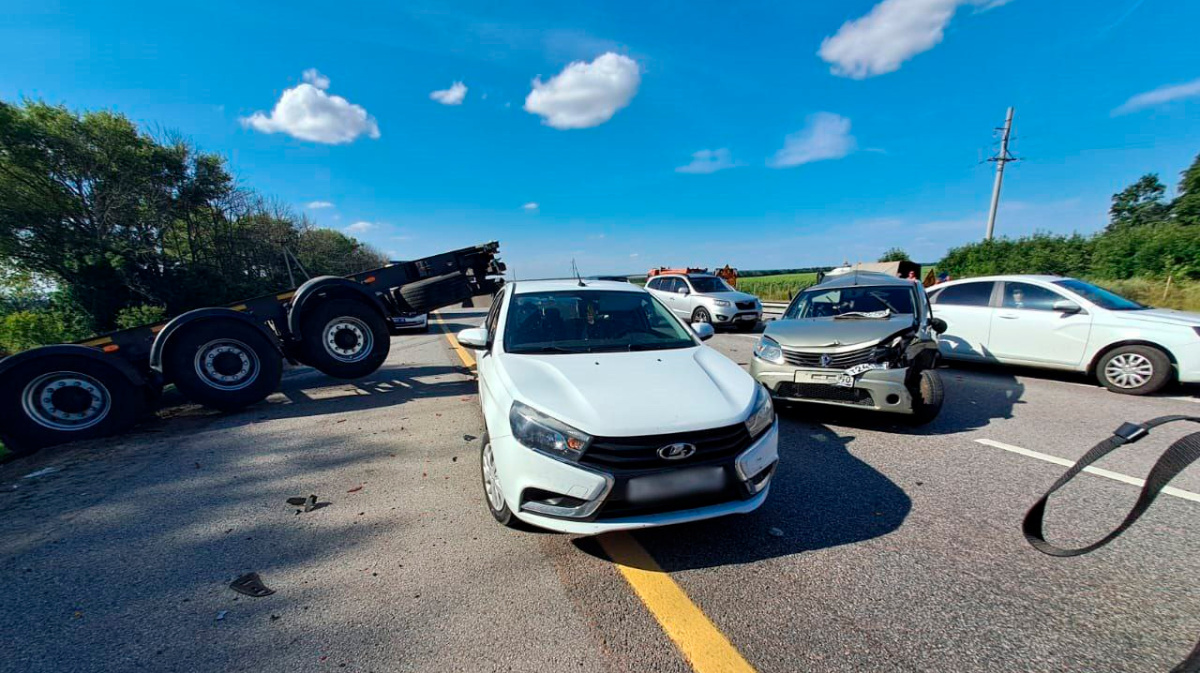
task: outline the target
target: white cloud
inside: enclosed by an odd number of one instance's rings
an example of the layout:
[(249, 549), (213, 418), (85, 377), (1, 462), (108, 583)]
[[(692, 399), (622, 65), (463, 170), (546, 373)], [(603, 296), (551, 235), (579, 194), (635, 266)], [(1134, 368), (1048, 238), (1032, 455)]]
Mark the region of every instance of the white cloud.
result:
[(430, 98), (444, 105), (460, 105), (464, 100), (468, 90), (464, 83), (460, 81), (454, 81), (449, 89), (441, 90), (437, 90), (430, 93)]
[(524, 110), (543, 117), (543, 123), (557, 129), (576, 129), (593, 127), (608, 121), (618, 111), (628, 105), (637, 92), (640, 82), (640, 68), (633, 59), (609, 51), (589, 63), (581, 61), (570, 63), (562, 72), (545, 82), (538, 78), (533, 79), (532, 89), (525, 101)]
[(1113, 115), (1120, 115), (1179, 100), (1200, 97), (1200, 78), (1186, 83), (1175, 85), (1164, 86), (1133, 96), (1113, 111)]
[(303, 80), (319, 89), (326, 90), (330, 85), (330, 79), (314, 68), (310, 68), (305, 70), (302, 74)]
[(974, 6), (977, 13), (1007, 4), (1010, 0), (882, 0), (864, 16), (844, 23), (834, 35), (823, 39), (818, 55), (832, 66), (831, 71), (837, 75), (858, 79), (894, 72), (906, 61), (919, 54), (931, 49), (943, 40), (944, 31), (960, 6)]
[(375, 227), (374, 223), (367, 221), (358, 221), (348, 225), (345, 229), (346, 232), (357, 234), (361, 234), (371, 230)]
[(694, 174), (708, 174), (739, 165), (732, 160), (731, 153), (727, 148), (712, 150), (701, 150), (693, 153), (692, 160), (689, 164), (675, 168), (676, 172)]
[(636, 253), (632, 253), (628, 256), (631, 258), (635, 258), (639, 257), (639, 253), (638, 253), (634, 252)]
[(534, 212), (539, 210), (539, 204), (535, 202), (527, 202), (522, 207), (525, 211), (530, 212)]
[(854, 151), (857, 145), (856, 140), (850, 133), (851, 123), (849, 119), (830, 112), (819, 112), (809, 116), (805, 128), (786, 137), (783, 147), (768, 161), (768, 165), (775, 168), (786, 168), (816, 161), (842, 158)]
[(307, 203), (306, 206), (309, 209), (323, 209), (335, 207), (333, 203), (328, 201), (322, 201), (318, 200)]
[(363, 135), (377, 139), (380, 135), (376, 120), (368, 114), (363, 107), (351, 103), (339, 96), (327, 94), (326, 90), (330, 83), (329, 78), (310, 68), (303, 73), (305, 82), (284, 91), (269, 115), (260, 111), (240, 119), (242, 126), (266, 133), (281, 132), (302, 140), (330, 144), (348, 143)]

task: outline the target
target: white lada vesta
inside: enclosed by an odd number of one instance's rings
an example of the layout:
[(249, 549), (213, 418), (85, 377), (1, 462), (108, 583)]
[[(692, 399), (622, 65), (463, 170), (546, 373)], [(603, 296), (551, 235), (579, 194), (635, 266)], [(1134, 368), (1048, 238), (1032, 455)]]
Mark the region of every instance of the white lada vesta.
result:
[(713, 334), (711, 325), (685, 325), (641, 287), (619, 281), (522, 281), (505, 286), (496, 297), (483, 327), (460, 331), (458, 342), (476, 351), (480, 394), (486, 428), (482, 441), (481, 463), (485, 500), (494, 518), (509, 526), (519, 521), (556, 531), (586, 534), (678, 523), (753, 511), (765, 501), (776, 465), (778, 429), (769, 393), (734, 362), (701, 343)]

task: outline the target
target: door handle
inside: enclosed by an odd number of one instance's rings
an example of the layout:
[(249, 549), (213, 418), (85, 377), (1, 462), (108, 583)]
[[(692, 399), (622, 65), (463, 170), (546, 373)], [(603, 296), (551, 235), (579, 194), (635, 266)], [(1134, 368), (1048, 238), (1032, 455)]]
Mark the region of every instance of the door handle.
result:
[(1003, 319), (1008, 319), (1010, 320), (1019, 318), (1019, 315), (1012, 313), (1000, 313), (996, 316)]

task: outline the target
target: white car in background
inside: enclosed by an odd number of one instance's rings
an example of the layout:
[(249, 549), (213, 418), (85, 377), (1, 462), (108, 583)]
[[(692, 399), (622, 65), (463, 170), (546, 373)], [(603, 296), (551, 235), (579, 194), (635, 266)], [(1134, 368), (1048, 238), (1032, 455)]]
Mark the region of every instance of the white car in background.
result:
[(476, 350), (480, 399), (486, 428), (480, 453), (485, 500), (492, 515), (505, 526), (520, 521), (560, 532), (588, 534), (685, 522), (756, 510), (765, 500), (776, 464), (778, 429), (769, 393), (738, 365), (701, 342), (714, 334), (710, 324), (685, 325), (644, 289), (625, 282), (571, 280), (510, 282), (497, 294), (483, 327), (460, 331), (458, 342)]
[(946, 359), (970, 360), (1078, 371), (1094, 375), (1102, 385), (1119, 394), (1151, 394), (1173, 380), (1188, 383), (1200, 382), (1200, 314), (1147, 307), (1078, 279), (1038, 275), (1010, 275), (965, 279), (938, 285), (928, 291), (934, 314), (946, 322), (947, 329), (940, 337), (940, 351)]

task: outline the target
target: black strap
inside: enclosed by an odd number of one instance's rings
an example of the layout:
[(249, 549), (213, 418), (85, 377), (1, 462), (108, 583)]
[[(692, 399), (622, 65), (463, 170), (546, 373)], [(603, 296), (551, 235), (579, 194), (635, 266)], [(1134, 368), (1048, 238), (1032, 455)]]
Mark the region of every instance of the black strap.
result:
[[(1119, 526), (1101, 539), (1084, 547), (1069, 549), (1052, 544), (1045, 539), (1043, 526), (1046, 508), (1050, 496), (1090, 465), (1117, 448), (1138, 441), (1149, 434), (1151, 429), (1176, 421), (1200, 422), (1200, 416), (1173, 415), (1156, 418), (1141, 424), (1125, 423), (1114, 432), (1113, 436), (1093, 447), (1053, 484), (1049, 490), (1030, 508), (1023, 522), (1023, 531), (1026, 539), (1035, 549), (1051, 556), (1064, 557), (1078, 556), (1099, 549), (1118, 537), (1141, 517), (1171, 480), (1200, 457), (1200, 432), (1188, 435), (1174, 442), (1159, 458), (1151, 469), (1135, 504)], [(1173, 669), (1171, 673), (1200, 673), (1200, 642), (1186, 659)]]

